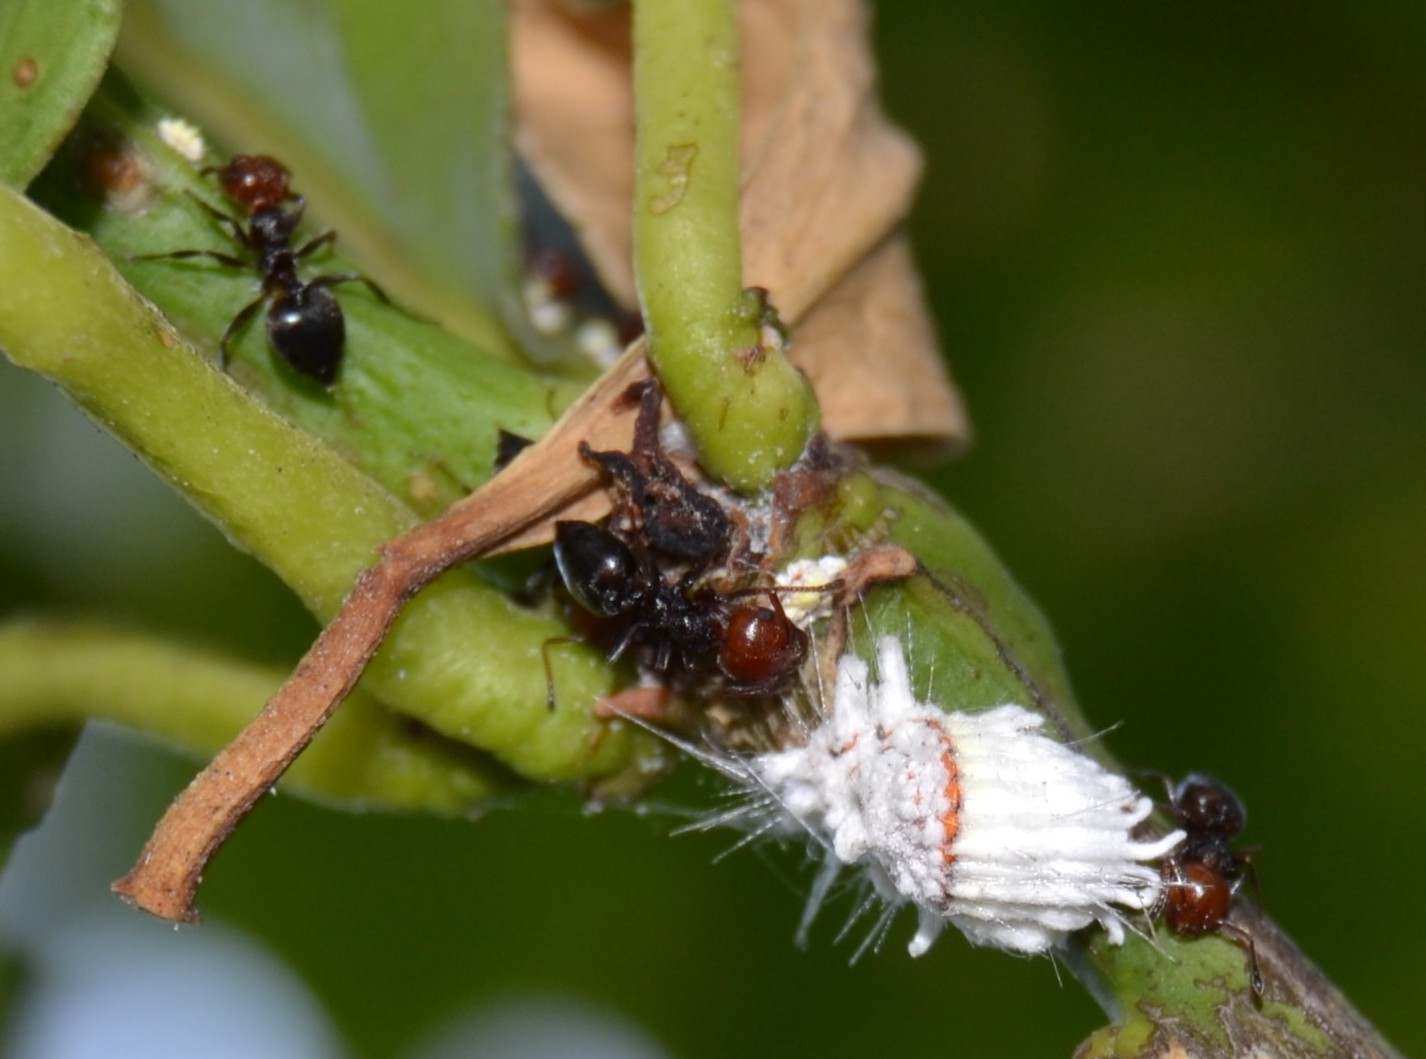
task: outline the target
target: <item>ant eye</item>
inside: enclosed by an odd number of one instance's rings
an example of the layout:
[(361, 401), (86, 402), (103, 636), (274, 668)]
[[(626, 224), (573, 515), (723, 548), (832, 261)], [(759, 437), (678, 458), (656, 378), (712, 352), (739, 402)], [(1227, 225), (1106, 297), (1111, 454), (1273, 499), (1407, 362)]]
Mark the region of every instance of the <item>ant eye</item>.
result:
[(595, 614), (605, 617), (613, 617), (624, 613), (641, 598), (638, 582), (638, 563), (629, 548), (610, 532), (591, 523), (578, 521), (556, 522), (555, 559), (560, 575), (567, 589), (578, 604)]

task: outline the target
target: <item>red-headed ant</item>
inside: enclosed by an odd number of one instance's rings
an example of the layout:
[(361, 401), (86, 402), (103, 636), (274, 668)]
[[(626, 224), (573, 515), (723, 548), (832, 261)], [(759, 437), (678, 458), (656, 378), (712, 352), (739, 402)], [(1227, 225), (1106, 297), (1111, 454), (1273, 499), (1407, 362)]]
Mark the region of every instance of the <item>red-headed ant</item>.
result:
[[(778, 690), (800, 669), (808, 650), (809, 636), (788, 619), (773, 588), (722, 595), (700, 585), (687, 574), (670, 580), (644, 553), (642, 559), (611, 531), (587, 522), (565, 521), (556, 524), (555, 556), (560, 575), (575, 602), (595, 616), (624, 621), (621, 636), (609, 656), (617, 660), (630, 645), (643, 644), (650, 650), (646, 662), (654, 671), (665, 672), (675, 662), (691, 668), (716, 649), (716, 667), (728, 679), (727, 690), (736, 694), (760, 694)], [(739, 595), (763, 592), (769, 595), (771, 607), (732, 604)]]
[[(754, 588), (720, 591), (706, 582), (709, 571), (729, 558), (734, 546), (734, 523), (717, 499), (696, 489), (660, 447), (657, 434), (662, 391), (653, 380), (631, 387), (630, 396), (640, 402), (631, 452), (596, 452), (581, 444), (580, 454), (605, 472), (615, 492), (614, 512), (607, 528), (583, 521), (557, 522), (554, 554), (560, 575), (575, 603), (596, 616), (622, 622), (610, 659), (617, 659), (631, 646), (642, 647), (644, 664), (661, 674), (676, 663), (687, 672), (710, 662), (725, 680), (724, 689), (733, 694), (764, 694), (779, 690), (798, 672), (807, 656), (809, 637), (785, 615), (774, 588)], [(741, 597), (763, 594), (769, 595), (771, 608), (737, 602)]]
[(1246, 827), (1246, 810), (1238, 796), (1224, 784), (1204, 774), (1193, 773), (1184, 778), (1171, 792), (1170, 814), (1187, 834), (1182, 844), (1162, 861), (1161, 874), (1165, 885), (1161, 908), (1165, 923), (1178, 934), (1192, 939), (1214, 930), (1229, 935), (1246, 949), (1249, 961), (1250, 979), (1255, 995), (1260, 998), (1265, 991), (1251, 934), (1227, 920), (1233, 901), (1245, 878), (1253, 872), (1251, 854), (1233, 849), (1233, 844)]
[(247, 214), (247, 220), (225, 213), (194, 196), (195, 200), (213, 218), (228, 229), (235, 244), (249, 255), (247, 259), (204, 248), (135, 256), (134, 260), (206, 258), (237, 269), (255, 269), (263, 281), (259, 295), (238, 311), (225, 330), (219, 342), (220, 366), (226, 371), (231, 340), (259, 308), (267, 306), (267, 336), (274, 351), (293, 369), (330, 389), (334, 384), (342, 361), (345, 339), (345, 319), (339, 303), (329, 288), (348, 282), (361, 282), (384, 303), (390, 300), (376, 283), (356, 272), (323, 274), (305, 282), (296, 275), (298, 262), (334, 242), (337, 233), (328, 229), (294, 250), (292, 241), (305, 207), (305, 198), (290, 191), (290, 171), (276, 159), (261, 155), (237, 155), (224, 166), (203, 171), (216, 172), (227, 197)]

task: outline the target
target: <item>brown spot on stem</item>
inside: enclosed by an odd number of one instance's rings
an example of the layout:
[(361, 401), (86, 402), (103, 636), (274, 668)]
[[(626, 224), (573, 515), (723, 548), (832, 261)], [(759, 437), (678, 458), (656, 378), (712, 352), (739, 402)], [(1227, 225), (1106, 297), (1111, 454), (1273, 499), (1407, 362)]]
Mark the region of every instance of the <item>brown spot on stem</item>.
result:
[(21, 89), (29, 88), (37, 79), (39, 75), (39, 64), (33, 57), (25, 56), (18, 61), (12, 71), (12, 82)]

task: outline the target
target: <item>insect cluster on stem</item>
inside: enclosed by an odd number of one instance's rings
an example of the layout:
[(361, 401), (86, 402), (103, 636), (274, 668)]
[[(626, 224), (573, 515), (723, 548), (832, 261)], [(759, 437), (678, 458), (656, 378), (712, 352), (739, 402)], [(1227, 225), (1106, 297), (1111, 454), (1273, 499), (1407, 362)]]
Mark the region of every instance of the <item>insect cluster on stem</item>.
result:
[(808, 900), (799, 935), (801, 941), (837, 877), (846, 869), (860, 873), (871, 891), (853, 918), (879, 900), (885, 908), (862, 948), (880, 941), (896, 911), (909, 905), (917, 911), (919, 927), (908, 948), (913, 956), (925, 953), (947, 924), (958, 928), (972, 943), (1024, 954), (1045, 953), (1063, 944), (1072, 933), (1098, 922), (1115, 945), (1124, 941), (1128, 913), (1155, 908), (1164, 886), (1156, 863), (1184, 840), (1184, 831), (1142, 838), (1138, 827), (1152, 814), (1153, 801), (1085, 754), (1043, 732), (1044, 717), (1012, 703), (975, 713), (959, 711), (913, 692), (902, 640), (883, 635), (874, 646), (875, 676), (867, 660), (850, 650), (839, 658), (833, 687), (795, 745), (756, 754), (729, 754), (679, 741), (678, 745), (730, 778), (746, 798), (704, 822), (704, 826), (730, 825), (773, 838), (807, 837), (824, 864)]
[[(573, 600), (588, 613), (614, 624), (615, 639), (609, 656), (616, 659), (633, 647), (646, 668), (674, 679), (717, 680), (723, 690), (735, 694), (752, 695), (776, 692), (788, 684), (808, 657), (809, 636), (786, 616), (775, 587), (725, 587), (729, 569), (751, 565), (743, 527), (716, 497), (695, 487), (662, 448), (658, 435), (662, 390), (654, 380), (636, 384), (627, 395), (639, 405), (631, 451), (596, 451), (581, 443), (580, 455), (604, 472), (615, 498), (608, 526), (581, 521), (557, 522), (554, 553), (560, 575)], [(746, 601), (759, 594), (767, 597), (767, 606)]]

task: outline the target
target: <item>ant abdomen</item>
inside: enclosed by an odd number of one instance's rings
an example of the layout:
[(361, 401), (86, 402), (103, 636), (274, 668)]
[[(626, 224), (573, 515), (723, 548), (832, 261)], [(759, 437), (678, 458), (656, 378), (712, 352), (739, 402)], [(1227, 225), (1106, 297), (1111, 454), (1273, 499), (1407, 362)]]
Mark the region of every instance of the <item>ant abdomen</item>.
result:
[(590, 613), (607, 618), (619, 616), (634, 607), (642, 597), (642, 583), (639, 577), (639, 565), (630, 549), (611, 532), (589, 522), (577, 521), (559, 521), (555, 528), (554, 556), (562, 581), (576, 602)]

